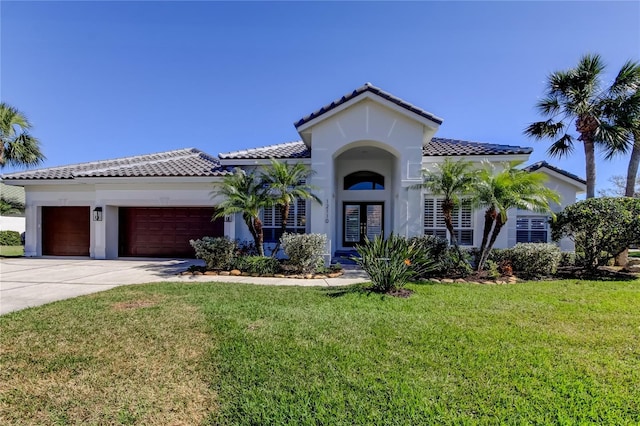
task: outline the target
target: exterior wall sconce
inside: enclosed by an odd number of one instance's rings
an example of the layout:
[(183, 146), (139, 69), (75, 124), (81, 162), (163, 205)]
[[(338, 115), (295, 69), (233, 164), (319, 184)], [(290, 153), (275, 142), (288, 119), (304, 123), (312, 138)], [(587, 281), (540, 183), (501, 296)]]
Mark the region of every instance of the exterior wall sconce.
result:
[(103, 219), (103, 211), (102, 207), (96, 207), (93, 211), (93, 220), (96, 221), (102, 221)]
[(233, 222), (233, 215), (225, 215), (224, 218), (224, 222), (229, 222), (227, 223)]

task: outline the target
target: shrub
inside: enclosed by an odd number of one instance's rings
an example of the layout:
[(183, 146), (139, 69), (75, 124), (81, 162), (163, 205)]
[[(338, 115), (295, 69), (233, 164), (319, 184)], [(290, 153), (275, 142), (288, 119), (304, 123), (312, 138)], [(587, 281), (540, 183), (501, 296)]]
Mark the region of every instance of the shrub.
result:
[(9, 246), (18, 246), (22, 245), (21, 237), (19, 232), (8, 230), (0, 231), (0, 245)]
[(372, 281), (372, 290), (380, 292), (386, 292), (392, 289), (403, 287), (411, 278), (424, 274), (437, 267), (437, 262), (430, 258), (429, 252), (421, 249), (419, 245), (395, 234), (391, 234), (387, 240), (377, 236), (374, 240), (361, 245), (356, 245), (356, 250), (360, 256), (352, 259), (362, 267)]
[(308, 273), (313, 272), (315, 269), (323, 264), (323, 256), (326, 247), (327, 239), (326, 234), (306, 234), (284, 233), (280, 239), (281, 245), (292, 266), (299, 272)]
[(448, 240), (431, 235), (422, 235), (409, 238), (409, 244), (415, 245), (416, 249), (424, 253), (425, 256), (431, 259), (432, 263), (431, 267), (417, 274), (416, 278), (425, 278), (430, 276), (451, 275), (460, 275), (464, 276), (469, 275), (472, 271), (468, 256), (465, 251), (461, 250), (462, 259), (453, 246), (449, 246)]
[(556, 245), (548, 243), (519, 243), (509, 250), (511, 254), (510, 258), (512, 267), (516, 274), (525, 278), (538, 278), (555, 274), (561, 258), (561, 251)]
[(232, 241), (225, 237), (203, 237), (202, 239), (194, 240), (190, 240), (190, 243), (194, 249), (196, 258), (203, 259), (205, 262), (208, 270), (228, 269), (231, 265), (237, 249), (236, 242)]
[(615, 257), (629, 246), (640, 242), (640, 199), (627, 197), (606, 197), (604, 198), (593, 198), (578, 202), (567, 207), (557, 216), (557, 220), (552, 224), (553, 238), (557, 240), (563, 237), (569, 237), (574, 240), (576, 247), (576, 263), (593, 273), (600, 265), (606, 265), (609, 260)]
[(244, 256), (242, 257), (237, 257), (233, 262), (233, 267), (245, 272), (252, 274), (265, 275), (271, 275), (279, 272), (280, 268), (279, 262), (276, 258), (261, 256)]
[(574, 266), (576, 263), (576, 253), (574, 252), (561, 252), (561, 258), (560, 256), (559, 266), (562, 267), (567, 267)]

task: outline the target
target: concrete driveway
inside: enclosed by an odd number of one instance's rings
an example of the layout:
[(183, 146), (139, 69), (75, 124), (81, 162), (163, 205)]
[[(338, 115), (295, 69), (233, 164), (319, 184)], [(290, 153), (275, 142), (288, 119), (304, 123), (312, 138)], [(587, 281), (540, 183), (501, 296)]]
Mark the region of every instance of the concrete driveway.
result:
[(347, 270), (344, 275), (338, 278), (314, 279), (307, 280), (303, 279), (218, 276), (179, 276), (178, 273), (184, 271), (191, 265), (203, 265), (201, 260), (167, 259), (95, 260), (84, 258), (0, 258), (0, 315), (30, 307), (110, 289), (118, 286), (125, 285), (167, 281), (178, 282), (203, 282), (216, 281), (270, 285), (314, 286), (342, 286), (367, 281), (366, 274), (360, 270)]
[(0, 258), (0, 315), (29, 307), (110, 289), (122, 285), (175, 280), (178, 274), (193, 264), (201, 264), (194, 260), (160, 260), (156, 259), (138, 260), (101, 260), (61, 258)]

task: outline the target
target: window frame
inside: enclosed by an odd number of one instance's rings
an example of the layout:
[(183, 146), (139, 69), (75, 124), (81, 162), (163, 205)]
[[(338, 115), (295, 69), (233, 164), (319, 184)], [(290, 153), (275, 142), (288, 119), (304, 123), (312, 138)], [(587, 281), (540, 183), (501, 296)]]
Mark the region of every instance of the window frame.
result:
[[(445, 239), (451, 243), (452, 238), (446, 226), (442, 212), (442, 205), (444, 198), (426, 194), (423, 198), (423, 219), (422, 226), (424, 235), (433, 235)], [(462, 199), (460, 203), (455, 207), (452, 213), (453, 223), (458, 245), (468, 247), (474, 247), (475, 229), (475, 211), (471, 206), (471, 199)], [(432, 218), (427, 217), (428, 209)], [(431, 205), (429, 209), (426, 207), (429, 201)]]
[[(262, 226), (264, 239), (264, 243), (277, 243), (281, 235), (279, 233), (282, 223), (279, 204), (270, 207), (261, 209), (260, 218), (262, 222)], [(287, 222), (287, 228), (286, 232), (291, 233), (297, 233), (302, 234), (307, 233), (308, 199), (297, 198), (291, 205)]]
[[(516, 216), (516, 243), (548, 243), (550, 236), (550, 223), (549, 225), (550, 217), (547, 215), (524, 214)], [(544, 233), (545, 237), (543, 240), (532, 238), (533, 233)], [(532, 227), (533, 220), (542, 221), (543, 227), (536, 228)], [(525, 219), (527, 221), (527, 225), (526, 229), (520, 228), (521, 224)], [(522, 233), (526, 233), (526, 238), (521, 240), (520, 236)]]

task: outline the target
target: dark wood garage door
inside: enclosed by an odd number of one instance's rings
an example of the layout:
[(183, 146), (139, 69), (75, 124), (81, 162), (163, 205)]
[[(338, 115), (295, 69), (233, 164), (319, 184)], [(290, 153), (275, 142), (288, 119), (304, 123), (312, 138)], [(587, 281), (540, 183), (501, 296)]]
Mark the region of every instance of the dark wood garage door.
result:
[(224, 222), (221, 218), (212, 222), (211, 219), (215, 211), (215, 208), (138, 208), (120, 207), (119, 212), (119, 256), (156, 257), (179, 257), (194, 258), (194, 252), (188, 240), (210, 236), (215, 237), (224, 235)]
[(90, 240), (90, 208), (88, 207), (42, 207), (42, 229), (43, 255), (76, 256), (89, 256)]

